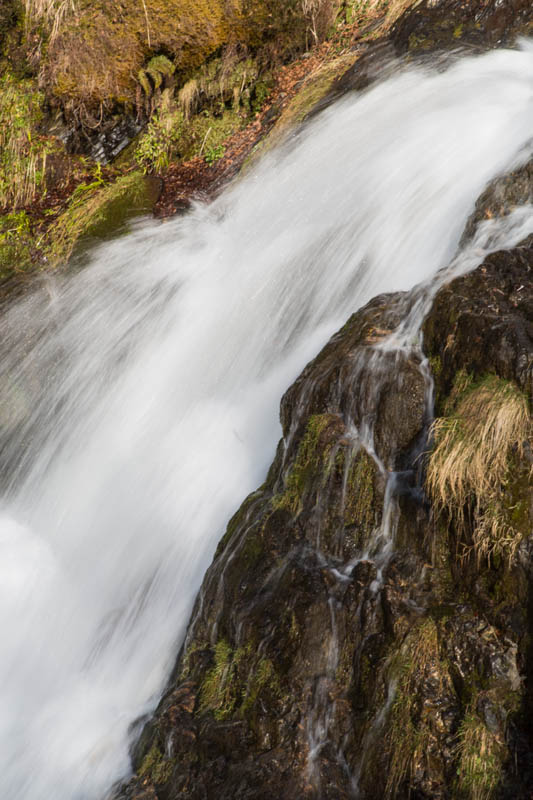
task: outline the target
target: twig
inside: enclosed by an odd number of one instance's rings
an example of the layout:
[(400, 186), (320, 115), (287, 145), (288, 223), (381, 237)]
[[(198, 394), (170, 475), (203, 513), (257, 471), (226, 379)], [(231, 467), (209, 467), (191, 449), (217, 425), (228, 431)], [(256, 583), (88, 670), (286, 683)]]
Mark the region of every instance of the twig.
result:
[(147, 38), (148, 44), (149, 49), (151, 49), (151, 41), (150, 37), (149, 20), (145, 0), (142, 0), (143, 7), (146, 20)]

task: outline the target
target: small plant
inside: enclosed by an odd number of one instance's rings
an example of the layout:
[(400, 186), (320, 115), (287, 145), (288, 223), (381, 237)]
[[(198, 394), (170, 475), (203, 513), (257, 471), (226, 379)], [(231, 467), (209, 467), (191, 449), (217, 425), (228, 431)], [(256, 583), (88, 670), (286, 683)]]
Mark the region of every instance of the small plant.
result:
[(207, 164), (211, 166), (223, 157), (225, 153), (225, 149), (223, 145), (218, 145), (214, 146), (207, 147), (205, 152), (204, 159)]
[(257, 82), (254, 88), (253, 98), (251, 108), (253, 113), (258, 113), (262, 108), (272, 91), (272, 84), (271, 80), (262, 80)]
[(153, 92), (161, 87), (165, 76), (171, 76), (175, 70), (175, 66), (165, 55), (158, 55), (153, 57), (145, 68), (140, 70), (138, 74), (139, 81), (148, 98), (154, 93)]
[(166, 168), (172, 159), (178, 152), (180, 142), (184, 130), (185, 120), (182, 111), (166, 112), (162, 110), (155, 113), (148, 125), (146, 131), (140, 140), (134, 156), (137, 162), (145, 172), (160, 171)]

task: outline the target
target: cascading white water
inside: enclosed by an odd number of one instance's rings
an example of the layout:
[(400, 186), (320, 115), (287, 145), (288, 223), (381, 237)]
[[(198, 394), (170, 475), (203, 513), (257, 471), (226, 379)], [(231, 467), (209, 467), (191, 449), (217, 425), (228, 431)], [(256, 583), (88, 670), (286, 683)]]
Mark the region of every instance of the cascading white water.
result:
[[(378, 292), (408, 288), (429, 278), (450, 261), (475, 198), (494, 175), (529, 158), (533, 120), (533, 49), (525, 43), (521, 51), (502, 51), (459, 62), (444, 73), (406, 71), (360, 97), (349, 96), (319, 116), (294, 140), (212, 204), (163, 225), (141, 221), (130, 235), (95, 250), (83, 271), (48, 281), (42, 289), (10, 309), (1, 324), (2, 376), (0, 385), (1, 475), (4, 491), (0, 509), (0, 615), (2, 635), (0, 733), (1, 797), (33, 800), (100, 800), (113, 781), (128, 772), (128, 730), (133, 720), (153, 707), (170, 668), (200, 582), (227, 520), (246, 494), (261, 482), (279, 436), (278, 405), (282, 392), (346, 317)], [(510, 245), (533, 230), (532, 211), (511, 227), (503, 244)]]

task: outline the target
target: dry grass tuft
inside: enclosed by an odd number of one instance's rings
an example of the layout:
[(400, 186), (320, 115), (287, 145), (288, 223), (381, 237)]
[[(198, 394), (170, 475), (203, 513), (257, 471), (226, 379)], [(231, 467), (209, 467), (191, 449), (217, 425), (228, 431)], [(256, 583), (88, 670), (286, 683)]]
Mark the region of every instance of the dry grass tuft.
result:
[(77, 6), (75, 0), (24, 0), (27, 26), (31, 26), (36, 23), (45, 22), (49, 28), (50, 34), (50, 41), (53, 42), (62, 30), (67, 20), (77, 17)]
[(428, 465), (427, 487), (438, 512), (446, 512), (454, 521), (460, 534), (464, 534), (468, 527), (466, 519), (473, 520), (473, 541), (478, 557), (497, 554), (512, 558), (521, 538), (510, 522), (509, 510), (506, 506), (503, 494), (509, 479), (510, 459), (513, 454), (520, 456), (525, 442), (531, 437), (532, 427), (527, 400), (517, 387), (494, 376), (487, 377), (477, 386), (462, 372), (457, 379), (451, 399), (452, 410), (450, 414), (435, 421), (433, 427), (435, 446)]
[(180, 89), (178, 96), (178, 102), (186, 120), (189, 120), (191, 116), (196, 110), (199, 94), (199, 85), (196, 79), (192, 78)]

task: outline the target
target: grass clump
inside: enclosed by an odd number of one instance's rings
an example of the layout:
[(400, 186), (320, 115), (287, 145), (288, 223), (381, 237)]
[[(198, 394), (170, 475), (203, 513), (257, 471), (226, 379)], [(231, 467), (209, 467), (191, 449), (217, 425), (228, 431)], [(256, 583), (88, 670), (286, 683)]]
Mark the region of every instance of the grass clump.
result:
[(407, 636), (397, 657), (393, 663), (392, 668), (397, 680), (396, 694), (392, 707), (387, 736), (387, 744), (390, 756), (389, 769), (385, 793), (385, 797), (390, 798), (396, 797), (398, 790), (405, 781), (410, 781), (416, 767), (426, 756), (432, 734), (431, 727), (431, 711), (427, 710), (419, 696), (418, 688), (424, 681), (433, 676), (438, 680), (440, 689), (450, 683), (448, 671), (440, 656), (437, 625), (433, 619), (427, 619)]
[[(223, 55), (202, 65), (184, 85), (178, 95), (179, 106), (187, 118), (201, 109), (208, 110), (212, 113), (220, 113), (228, 107), (236, 111), (242, 110), (246, 113), (251, 112), (251, 103), (259, 77), (260, 71), (256, 60), (249, 56), (241, 58), (235, 48), (228, 47)], [(266, 75), (262, 81), (267, 80)]]
[(219, 640), (215, 646), (214, 657), (214, 665), (208, 673), (201, 687), (200, 712), (211, 710), (216, 720), (224, 720), (233, 713), (237, 700), (236, 683), (235, 679), (240, 660), (245, 655), (244, 650), (240, 649), (234, 653), (227, 641)]
[(37, 134), (37, 128), (42, 119), (42, 106), (45, 98), (32, 79), (17, 80), (9, 71), (0, 77), (0, 206), (15, 210), (31, 203), (37, 193), (44, 193), (46, 186), (46, 163), (47, 155), (55, 145), (53, 141), (44, 139)]
[(24, 210), (5, 215), (0, 217), (0, 279), (4, 279), (18, 269), (30, 263), (33, 240), (29, 219)]
[(225, 151), (223, 144), (228, 137), (241, 128), (245, 121), (238, 113), (232, 110), (225, 110), (221, 115), (215, 115), (206, 110), (187, 120), (185, 113), (175, 107), (171, 97), (167, 95), (163, 100), (161, 108), (154, 114), (138, 144), (134, 156), (137, 163), (145, 172), (159, 172), (175, 160), (187, 160), (196, 156), (203, 156), (208, 163), (212, 164), (223, 156)]
[(469, 800), (489, 800), (493, 797), (500, 780), (502, 767), (506, 754), (506, 749), (473, 710), (468, 710), (460, 726), (457, 736), (457, 753), (458, 761), (456, 786), (460, 797)]
[(78, 14), (78, 5), (76, 0), (24, 0), (26, 25), (29, 30), (41, 24), (45, 24), (49, 30), (49, 38), (52, 44), (59, 34), (64, 28), (67, 22), (72, 19), (76, 19)]
[(464, 539), (470, 530), (477, 558), (499, 556), (511, 560), (522, 538), (522, 532), (514, 524), (507, 490), (512, 479), (513, 466), (521, 455), (524, 444), (531, 436), (532, 428), (527, 399), (516, 386), (495, 376), (488, 376), (477, 383), (463, 373), (458, 373), (447, 409), (447, 415), (436, 420), (433, 426), (435, 445), (428, 464), (427, 485), (437, 511), (447, 513)]

